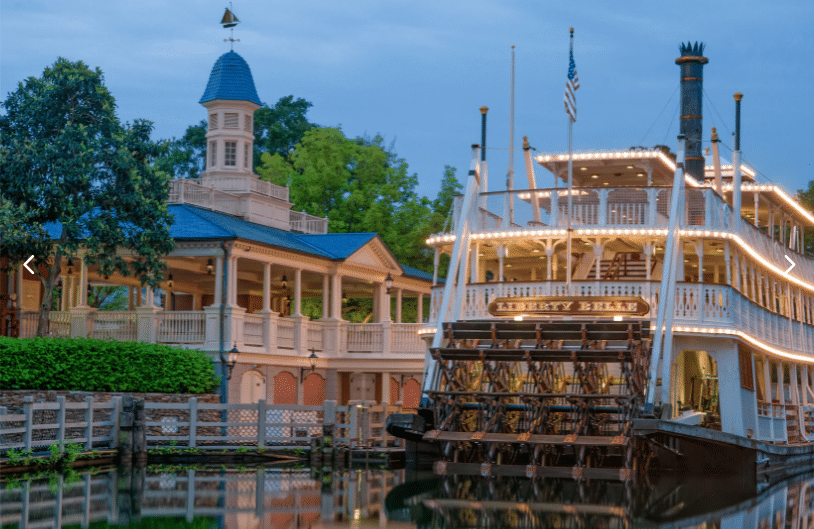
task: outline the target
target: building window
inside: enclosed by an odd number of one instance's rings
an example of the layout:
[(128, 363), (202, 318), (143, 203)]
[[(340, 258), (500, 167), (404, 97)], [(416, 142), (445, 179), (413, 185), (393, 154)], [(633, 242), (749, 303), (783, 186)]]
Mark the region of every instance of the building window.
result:
[(213, 130), (218, 128), (218, 114), (215, 112), (209, 114), (209, 130)]
[(239, 127), (238, 122), (238, 113), (225, 113), (224, 126), (226, 128), (232, 129), (236, 129)]
[(210, 167), (215, 167), (217, 164), (217, 141), (209, 141), (209, 153)]
[(248, 113), (245, 117), (244, 125), (244, 129), (249, 132), (253, 132), (252, 121), (252, 116)]
[(236, 142), (230, 141), (225, 142), (224, 165), (227, 166), (236, 166)]
[(249, 167), (249, 144), (245, 142), (244, 147), (244, 168), (248, 169)]

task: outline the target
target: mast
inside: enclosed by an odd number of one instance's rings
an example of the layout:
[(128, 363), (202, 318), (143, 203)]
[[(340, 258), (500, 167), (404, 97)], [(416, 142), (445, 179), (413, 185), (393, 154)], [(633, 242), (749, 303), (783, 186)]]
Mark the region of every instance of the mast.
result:
[(510, 92), (510, 116), (509, 139), (509, 166), (507, 176), (507, 182), (509, 218), (509, 228), (514, 222), (514, 198), (513, 194), (514, 186), (514, 132), (515, 110), (515, 46), (511, 45), (511, 69)]
[[(570, 27), (570, 55), (568, 78), (566, 86), (566, 110), (568, 116), (568, 195), (567, 202), (568, 206), (567, 225), (567, 255), (566, 264), (567, 268), (566, 272), (567, 292), (572, 295), (571, 272), (572, 274), (572, 228), (573, 184), (573, 150), (572, 146), (573, 132), (573, 125), (576, 116), (575, 91), (579, 87), (573, 55), (573, 46), (574, 28)], [(569, 108), (569, 93), (571, 97), (572, 106)]]

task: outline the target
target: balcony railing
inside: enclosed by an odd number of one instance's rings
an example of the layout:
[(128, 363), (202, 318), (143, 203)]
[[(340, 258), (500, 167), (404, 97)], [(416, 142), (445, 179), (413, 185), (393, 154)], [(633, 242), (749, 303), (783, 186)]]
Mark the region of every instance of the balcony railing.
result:
[[(573, 211), (571, 222), (572, 227), (615, 230), (634, 229), (666, 229), (669, 221), (669, 205), (672, 189), (668, 187), (637, 187), (595, 188), (574, 188), (572, 194)], [(481, 194), (477, 219), (473, 220), (472, 232), (505, 232), (509, 234), (523, 231), (566, 228), (568, 224), (568, 189), (538, 189), (534, 190), (493, 192)], [(792, 250), (768, 236), (745, 218), (736, 227), (732, 222), (732, 208), (711, 188), (687, 188), (684, 202), (684, 229), (693, 231), (702, 237), (725, 237), (733, 240), (734, 247), (741, 241), (778, 270), (785, 271), (789, 263), (785, 258)], [(796, 252), (795, 264), (789, 275), (814, 283), (814, 260)], [(461, 196), (456, 201), (454, 220), (459, 216)], [(511, 208), (513, 222), (509, 222), (507, 216)], [(454, 225), (450, 232), (455, 233)]]
[[(721, 333), (732, 334), (740, 331), (770, 346), (794, 353), (814, 355), (814, 326), (790, 320), (755, 303), (730, 286), (699, 283), (678, 283), (674, 311), (674, 326), (687, 333)], [(571, 294), (565, 282), (505, 283), (491, 283), (466, 285), (459, 319), (467, 320), (488, 319), (494, 318), (488, 311), (489, 303), (499, 297), (560, 296), (639, 297), (649, 304), (650, 312), (643, 317), (655, 320), (660, 283), (652, 281), (573, 281)], [(436, 287), (432, 292), (430, 322), (436, 322), (444, 287)], [(452, 302), (450, 304), (447, 320), (452, 319)]]
[(179, 343), (190, 344), (203, 343), (205, 340), (205, 333), (206, 329), (205, 320), (205, 313), (201, 311), (169, 311), (165, 312), (159, 312), (157, 318), (157, 341), (161, 343)]

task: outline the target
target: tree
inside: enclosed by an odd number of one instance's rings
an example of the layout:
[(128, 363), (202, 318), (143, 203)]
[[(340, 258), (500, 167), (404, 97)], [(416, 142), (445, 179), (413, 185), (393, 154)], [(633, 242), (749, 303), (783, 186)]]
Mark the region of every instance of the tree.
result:
[(263, 153), (278, 154), (284, 157), (289, 155), (293, 151), (295, 146), (302, 138), (306, 132), (318, 126), (307, 120), (306, 113), (313, 104), (301, 98), (295, 98), (292, 94), (279, 99), (273, 107), (269, 107), (265, 104), (254, 113), (254, 131), (255, 135), (254, 154), (254, 162), (255, 168), (262, 163), (261, 157)]
[(166, 173), (173, 178), (198, 178), (206, 169), (206, 136), (207, 122), (203, 120), (197, 124), (188, 127), (183, 137), (179, 139), (164, 140), (165, 151), (155, 161), (156, 168)]
[(135, 274), (144, 284), (155, 286), (162, 280), (163, 258), (175, 246), (169, 235), (171, 220), (166, 203), (168, 179), (165, 173), (151, 166), (151, 161), (161, 153), (161, 148), (150, 140), (151, 123), (141, 120), (122, 127), (115, 114), (115, 100), (104, 85), (102, 71), (89, 69), (84, 63), (60, 58), (38, 78), (27, 78), (2, 104), (7, 113), (0, 117), (0, 220), (4, 236), (0, 246), (0, 256), (17, 263), (33, 254), (44, 290), (37, 333), (41, 336), (46, 334), (54, 289), (64, 258), (84, 255), (90, 264), (98, 264), (100, 276), (118, 271), (123, 275)]
[(339, 128), (319, 128), (308, 130), (287, 158), (278, 153), (264, 153), (261, 165), (256, 168), (263, 179), (289, 187), (289, 199), (296, 208), (316, 216), (328, 218), (330, 232), (377, 232), (399, 261), (424, 270), (432, 266), (431, 254), (423, 242), (431, 232), (432, 209), (430, 200), (416, 194), (417, 176), (409, 173), (406, 161), (396, 155), (392, 146), (386, 148), (382, 137), (347, 139)]

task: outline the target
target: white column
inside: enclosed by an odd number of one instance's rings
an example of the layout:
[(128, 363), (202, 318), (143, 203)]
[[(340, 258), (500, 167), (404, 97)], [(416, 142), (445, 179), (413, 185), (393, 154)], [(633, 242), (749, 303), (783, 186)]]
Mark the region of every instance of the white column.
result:
[(777, 384), (777, 398), (780, 405), (785, 405), (784, 377), (783, 363), (778, 361), (776, 369), (778, 383)]
[(293, 315), (297, 316), (301, 316), (301, 308), (302, 286), (302, 269), (294, 269), (295, 294)]
[(396, 296), (395, 319), (395, 323), (402, 323), (402, 302), (403, 298), (402, 289), (398, 288), (400, 289), (396, 289)]
[(342, 279), (340, 274), (336, 273), (331, 278), (331, 298), (332, 302), (331, 317), (338, 319), (342, 319), (341, 309), (342, 297)]
[(417, 314), (416, 323), (423, 323), (423, 293), (419, 293), (417, 299)]
[(726, 279), (726, 284), (732, 286), (732, 279), (731, 268), (730, 264), (731, 258), (730, 246), (728, 241), (724, 241), (724, 246), (725, 271)]
[(326, 274), (323, 276), (322, 295), (322, 318), (326, 318), (330, 317), (330, 276)]
[[(85, 257), (81, 257), (81, 262), (78, 306), (87, 307), (88, 289), (88, 271), (86, 259)], [(21, 295), (18, 293), (18, 297)]]
[(438, 282), (439, 269), (440, 261), (440, 250), (437, 246), (434, 250), (434, 262), (433, 281), (431, 285), (436, 286)]
[(215, 282), (214, 289), (213, 306), (217, 306), (221, 305), (222, 301), (223, 277), (223, 272), (224, 260), (222, 256), (217, 256), (215, 260)]
[(385, 322), (391, 322), (391, 297), (384, 285), (385, 284), (381, 284), (379, 292), (380, 292), (380, 306), (383, 310), (381, 314), (382, 316), (380, 321)]
[(263, 311), (270, 311), (270, 305), (271, 271), (271, 264), (267, 262), (264, 265), (263, 293)]

